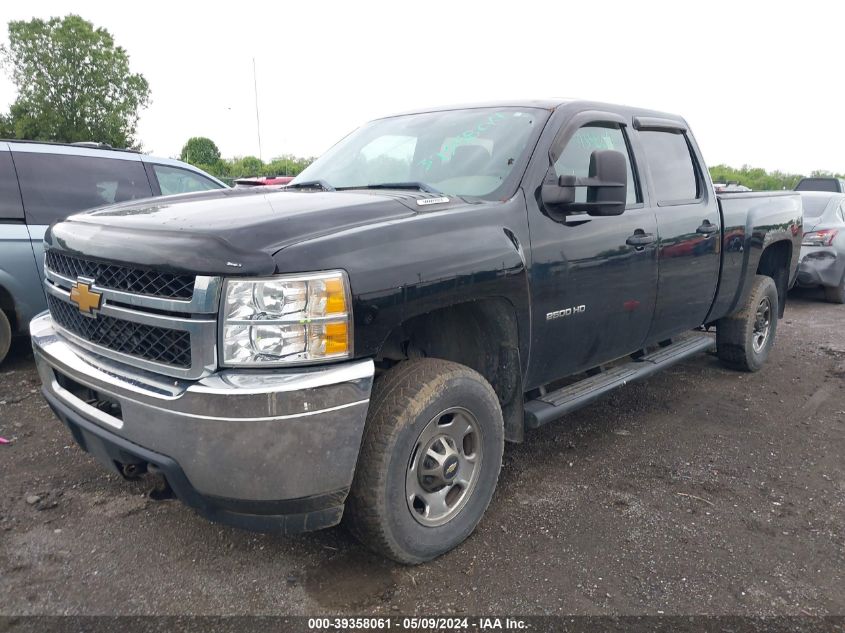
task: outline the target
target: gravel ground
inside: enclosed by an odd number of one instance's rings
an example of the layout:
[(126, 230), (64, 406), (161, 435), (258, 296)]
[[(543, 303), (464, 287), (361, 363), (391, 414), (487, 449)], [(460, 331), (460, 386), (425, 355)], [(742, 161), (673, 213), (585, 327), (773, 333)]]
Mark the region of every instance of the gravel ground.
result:
[(388, 563), (367, 552), (339, 528), (293, 538), (248, 533), (209, 523), (175, 501), (155, 502), (146, 496), (148, 484), (127, 482), (104, 471), (73, 442), (38, 393), (39, 384), (26, 341), (20, 341), (0, 369), (0, 435), (13, 441), (0, 447), (0, 614), (438, 614), (693, 614), (787, 615), (845, 614), (845, 307), (822, 303), (817, 292), (792, 295), (772, 358), (762, 372), (752, 375), (725, 371), (711, 355), (700, 356), (529, 435), (525, 445), (508, 446), (497, 493), (479, 529), (460, 547), (430, 564), (409, 568)]

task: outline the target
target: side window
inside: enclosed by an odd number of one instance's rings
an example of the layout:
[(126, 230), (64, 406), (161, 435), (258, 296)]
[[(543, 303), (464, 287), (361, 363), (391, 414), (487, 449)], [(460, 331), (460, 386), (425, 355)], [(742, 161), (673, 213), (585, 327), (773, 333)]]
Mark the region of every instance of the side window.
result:
[(680, 202), (687, 202), (698, 199), (701, 195), (700, 179), (698, 177), (690, 148), (685, 135), (679, 132), (657, 131), (640, 131), (640, 137), (653, 181), (658, 205), (668, 205)]
[(80, 211), (112, 203), (149, 197), (152, 193), (146, 174), (140, 161), (109, 158), (99, 158), (82, 155), (50, 154), (37, 152), (15, 152), (14, 159), (19, 179), (22, 197), (28, 223), (36, 225), (46, 225)]
[(4, 220), (22, 220), (24, 217), (21, 201), (21, 197), (16, 175), (10, 152), (6, 151), (0, 151), (0, 223)]
[(219, 184), (199, 174), (189, 170), (176, 167), (158, 164), (154, 164), (153, 169), (158, 180), (162, 195), (167, 195), (203, 191), (220, 188)]
[[(589, 174), (590, 157), (593, 151), (610, 149), (622, 152), (626, 156), (627, 172), (627, 205), (633, 205), (642, 201), (634, 176), (630, 152), (622, 129), (614, 125), (589, 124), (579, 129), (563, 149), (553, 166), (556, 176), (567, 175), (586, 178)], [(576, 187), (576, 202), (586, 202), (587, 187)]]

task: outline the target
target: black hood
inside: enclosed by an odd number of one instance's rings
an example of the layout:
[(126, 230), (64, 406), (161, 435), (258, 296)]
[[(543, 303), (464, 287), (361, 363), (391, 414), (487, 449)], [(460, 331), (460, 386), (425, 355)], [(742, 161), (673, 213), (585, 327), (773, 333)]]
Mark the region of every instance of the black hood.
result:
[(220, 190), (122, 203), (75, 215), (51, 227), (45, 238), (50, 247), (93, 258), (198, 274), (233, 274), (266, 275), (275, 271), (272, 255), (288, 245), (357, 226), (404, 217), (425, 210), (447, 207), (462, 202), (456, 198), (445, 204), (418, 206), (415, 200), (432, 196), (423, 193), (399, 191), (302, 192), (280, 189), (250, 188)]

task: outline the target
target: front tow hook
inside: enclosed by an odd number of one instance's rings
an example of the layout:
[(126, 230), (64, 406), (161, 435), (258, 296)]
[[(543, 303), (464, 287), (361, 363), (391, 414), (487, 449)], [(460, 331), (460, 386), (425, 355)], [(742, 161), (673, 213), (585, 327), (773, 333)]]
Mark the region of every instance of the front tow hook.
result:
[(154, 478), (154, 486), (148, 493), (148, 497), (156, 501), (160, 501), (172, 499), (177, 499), (174, 492), (166, 478), (159, 468), (153, 464), (149, 464), (148, 470)]

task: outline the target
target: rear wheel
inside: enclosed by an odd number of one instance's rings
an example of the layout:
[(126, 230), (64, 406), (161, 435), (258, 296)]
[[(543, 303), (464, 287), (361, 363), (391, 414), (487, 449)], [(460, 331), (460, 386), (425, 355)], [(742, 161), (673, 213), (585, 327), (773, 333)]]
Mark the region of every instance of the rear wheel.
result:
[(767, 276), (756, 275), (751, 290), (744, 306), (733, 314), (719, 320), (717, 324), (717, 352), (720, 359), (726, 366), (739, 370), (753, 372), (759, 370), (768, 358), (773, 345), (776, 332), (779, 310), (777, 289), (773, 279)]
[(845, 304), (845, 276), (843, 278), (838, 286), (828, 287), (824, 287), (825, 297), (826, 301), (830, 303), (841, 304)]
[(6, 357), (11, 343), (11, 328), (10, 323), (5, 313), (0, 309), (0, 363)]
[(503, 421), (498, 399), (492, 388), (480, 374), (460, 364), (436, 359), (419, 359), (401, 363), (380, 377), (375, 385), (357, 469), (344, 518), (353, 533), (371, 549), (401, 563), (414, 564), (430, 560), (452, 549), (470, 535), (486, 510), (496, 486), (503, 452)]

